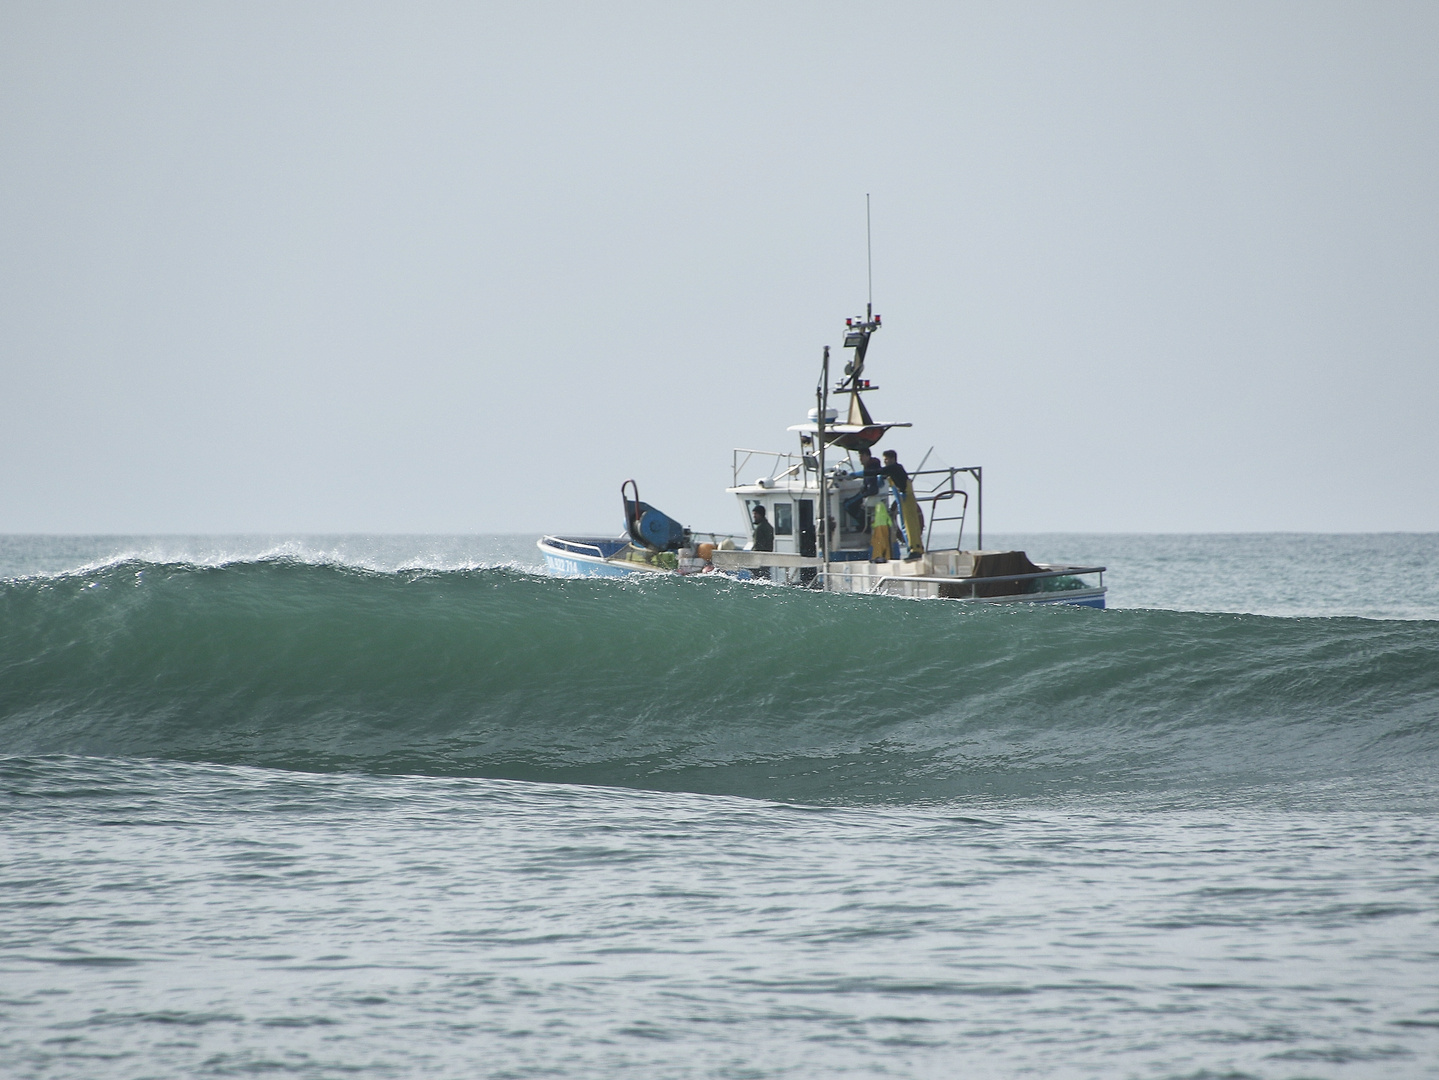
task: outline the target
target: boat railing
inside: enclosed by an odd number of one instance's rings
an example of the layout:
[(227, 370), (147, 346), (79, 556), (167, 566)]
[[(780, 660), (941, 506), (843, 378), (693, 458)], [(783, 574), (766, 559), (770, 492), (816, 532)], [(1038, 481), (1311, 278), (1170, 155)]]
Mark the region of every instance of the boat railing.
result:
[[(925, 549), (929, 549), (936, 522), (958, 522), (960, 526), (952, 550), (961, 549), (969, 510), (970, 491), (961, 485), (961, 477), (972, 477), (975, 483), (977, 518), (977, 546), (982, 547), (983, 527), (982, 466), (923, 469), (909, 475), (917, 502), (929, 504), (924, 535)], [(732, 452), (732, 487), (746, 486), (756, 481), (741, 482), (741, 473), (748, 474), (756, 460), (767, 465), (767, 473), (761, 480), (767, 482), (780, 480), (817, 466), (804, 455), (789, 452), (736, 448)], [(960, 512), (953, 514), (940, 514), (940, 503), (956, 503)]]
[[(973, 476), (980, 491), (979, 504), (980, 509), (979, 544), (982, 548), (982, 472), (980, 466), (968, 467), (948, 467), (917, 471), (910, 476), (916, 500), (919, 504), (929, 503), (930, 509), (926, 516), (924, 543), (925, 550), (935, 550), (931, 545), (935, 523), (942, 521), (960, 523), (953, 548), (943, 550), (961, 550), (965, 524), (969, 508), (969, 491), (958, 483), (961, 474)], [(952, 503), (958, 501), (958, 514), (940, 514), (940, 503)]]
[(689, 535), (690, 541), (693, 546), (702, 543), (712, 543), (718, 546), (726, 541), (728, 541), (737, 548), (748, 542), (749, 537), (731, 533), (705, 532), (690, 530)]
[(742, 471), (748, 472), (752, 460), (759, 458), (761, 463), (769, 461), (768, 471), (764, 479), (775, 480), (798, 473), (805, 464), (802, 455), (786, 452), (735, 448), (732, 452), (732, 487), (743, 486), (740, 477)]

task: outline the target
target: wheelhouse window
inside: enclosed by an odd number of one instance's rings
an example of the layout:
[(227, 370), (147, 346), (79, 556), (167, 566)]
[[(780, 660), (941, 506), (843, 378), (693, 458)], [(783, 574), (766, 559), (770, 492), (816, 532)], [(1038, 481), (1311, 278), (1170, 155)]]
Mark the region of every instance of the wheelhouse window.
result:
[(793, 535), (792, 504), (776, 502), (774, 506), (774, 519), (773, 524), (776, 535)]

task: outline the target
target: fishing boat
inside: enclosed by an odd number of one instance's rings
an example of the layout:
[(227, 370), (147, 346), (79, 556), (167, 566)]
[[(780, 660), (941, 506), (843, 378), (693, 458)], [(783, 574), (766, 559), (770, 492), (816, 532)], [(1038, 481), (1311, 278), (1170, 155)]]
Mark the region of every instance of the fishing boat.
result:
[[(875, 421), (864, 397), (878, 390), (864, 374), (869, 344), (883, 323), (870, 304), (864, 316), (845, 320), (844, 348), (853, 351), (840, 380), (831, 386), (830, 349), (825, 347), (815, 401), (806, 421), (788, 428), (799, 444), (793, 451), (732, 450), (732, 494), (746, 525), (743, 534), (696, 533), (641, 499), (634, 479), (620, 486), (625, 530), (615, 537), (546, 535), (537, 543), (550, 573), (561, 576), (602, 576), (724, 574), (737, 578), (830, 591), (989, 603), (1065, 604), (1099, 608), (1105, 607), (1104, 566), (1035, 563), (1022, 551), (985, 549), (983, 543), (983, 469), (979, 466), (925, 468), (929, 455), (912, 474), (892, 460), (878, 466), (871, 453), (891, 429), (912, 427), (911, 423)], [(973, 505), (975, 546), (963, 546)]]

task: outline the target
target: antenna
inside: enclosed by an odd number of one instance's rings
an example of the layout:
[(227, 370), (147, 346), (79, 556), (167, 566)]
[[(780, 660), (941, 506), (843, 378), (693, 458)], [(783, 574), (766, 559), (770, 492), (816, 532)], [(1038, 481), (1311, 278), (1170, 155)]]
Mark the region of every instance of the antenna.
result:
[(870, 202), (870, 194), (866, 193), (866, 223), (868, 294), (867, 311), (867, 319), (872, 319), (873, 315), (872, 292), (872, 248)]

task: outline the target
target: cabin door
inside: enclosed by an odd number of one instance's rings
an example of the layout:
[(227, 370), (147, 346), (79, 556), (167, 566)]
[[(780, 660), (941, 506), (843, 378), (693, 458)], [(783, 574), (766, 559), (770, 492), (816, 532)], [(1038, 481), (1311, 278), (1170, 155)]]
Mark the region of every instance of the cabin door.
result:
[[(798, 549), (800, 555), (814, 557), (817, 553), (816, 544), (817, 538), (813, 500), (802, 499), (797, 501), (798, 515)], [(816, 570), (812, 567), (800, 568), (800, 583), (808, 585), (816, 578)]]
[(815, 525), (814, 504), (813, 500), (802, 499), (797, 501), (799, 524), (799, 555), (813, 557), (817, 554), (817, 534)]

